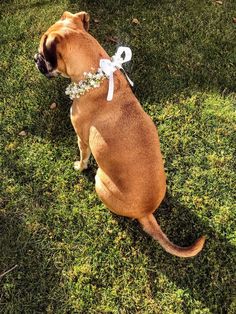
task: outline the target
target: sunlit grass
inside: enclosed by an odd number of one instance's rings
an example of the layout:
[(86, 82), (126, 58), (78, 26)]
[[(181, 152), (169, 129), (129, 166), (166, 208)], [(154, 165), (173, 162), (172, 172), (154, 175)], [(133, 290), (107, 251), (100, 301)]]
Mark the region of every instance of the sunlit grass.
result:
[[(236, 5), (233, 1), (225, 1), (221, 4), (211, 1), (122, 1), (56, 1), (1, 1), (1, 22), (0, 53), (1, 151), (0, 274), (14, 266), (19, 265), (0, 279), (0, 313), (138, 313), (142, 314), (199, 313), (235, 313), (236, 309), (232, 299), (235, 268), (235, 174), (234, 170), (235, 148), (235, 26), (234, 21)], [(65, 9), (74, 12), (86, 9), (91, 15), (91, 32), (112, 55), (119, 43), (132, 47), (133, 59), (127, 70), (135, 85), (135, 93), (158, 128), (168, 181), (167, 195), (156, 216), (163, 229), (174, 242), (180, 245), (190, 245), (201, 233), (207, 236), (206, 246), (199, 256), (193, 259), (179, 259), (164, 252), (158, 244), (143, 233), (136, 222), (111, 214), (98, 199), (94, 190), (95, 161), (91, 160), (90, 169), (81, 174), (73, 171), (73, 161), (79, 157), (76, 138), (69, 119), (70, 100), (63, 94), (68, 81), (63, 79), (49, 81), (36, 70), (32, 58), (37, 49), (41, 34), (60, 17)], [(132, 18), (137, 18), (141, 24), (132, 24)], [(57, 104), (56, 110), (49, 109), (52, 102)], [(116, 38), (117, 44), (108, 40), (112, 35)]]

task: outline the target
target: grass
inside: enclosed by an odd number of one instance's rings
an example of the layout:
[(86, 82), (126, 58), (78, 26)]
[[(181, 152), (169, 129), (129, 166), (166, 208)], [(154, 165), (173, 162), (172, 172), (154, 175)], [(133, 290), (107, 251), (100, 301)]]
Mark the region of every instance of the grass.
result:
[[(236, 73), (235, 26), (236, 5), (234, 0), (223, 0), (221, 5), (211, 1), (178, 0), (174, 1), (135, 0), (88, 1), (11, 0), (1, 1), (0, 76), (1, 128), (1, 153), (0, 274), (18, 264), (13, 271), (0, 278), (0, 313), (128, 313), (153, 314), (189, 313), (193, 314), (220, 313), (236, 313), (234, 282), (235, 268), (235, 174), (234, 170), (235, 136)], [(202, 253), (194, 259), (179, 259), (164, 252), (158, 244), (143, 233), (136, 222), (112, 215), (98, 199), (94, 190), (95, 161), (91, 161), (89, 170), (81, 174), (73, 171), (73, 162), (79, 155), (74, 132), (69, 119), (70, 100), (63, 94), (68, 81), (64, 79), (49, 81), (36, 71), (32, 58), (37, 49), (41, 34), (58, 19), (64, 10), (75, 12), (86, 9), (91, 15), (91, 32), (112, 55), (117, 45), (108, 39), (112, 36), (116, 38), (117, 44), (126, 44), (133, 49), (133, 60), (127, 69), (131, 78), (135, 83), (135, 93), (158, 127), (168, 180), (168, 190), (166, 198), (157, 212), (156, 216), (164, 230), (172, 240), (181, 245), (188, 245), (201, 234), (207, 234), (206, 245)], [(58, 103), (55, 110), (49, 109), (52, 102)], [(134, 17), (140, 21), (139, 25), (131, 24)], [(18, 135), (24, 129), (26, 136)]]

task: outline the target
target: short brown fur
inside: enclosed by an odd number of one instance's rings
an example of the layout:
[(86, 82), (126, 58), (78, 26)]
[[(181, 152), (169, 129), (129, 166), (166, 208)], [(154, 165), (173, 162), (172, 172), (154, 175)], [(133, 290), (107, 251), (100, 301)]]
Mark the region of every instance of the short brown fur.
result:
[[(122, 73), (118, 70), (114, 73), (115, 87), (114, 95), (111, 102), (107, 102), (108, 81), (106, 80), (102, 83), (101, 87), (88, 92), (79, 99), (74, 100), (71, 109), (71, 120), (78, 138), (81, 160), (75, 163), (76, 169), (81, 170), (86, 169), (90, 153), (94, 156), (98, 165), (98, 170), (96, 176), (96, 190), (99, 197), (110, 210), (116, 214), (136, 219), (140, 222), (146, 232), (159, 242), (165, 250), (172, 254), (182, 257), (188, 257), (193, 256), (200, 252), (206, 239), (202, 237), (190, 247), (182, 248), (172, 244), (161, 230), (153, 214), (165, 196), (166, 188), (166, 179), (157, 131), (155, 126), (150, 118), (143, 110), (140, 104), (134, 95)], [(42, 38), (39, 50), (41, 51), (45, 35), (50, 39), (50, 34), (58, 38), (56, 49), (57, 65), (57, 71), (77, 82), (83, 78), (83, 73), (99, 67), (99, 59), (104, 58), (109, 58), (109, 56), (97, 41), (88, 33), (89, 17), (84, 11), (73, 15), (66, 11), (60, 20), (52, 26), (48, 30)]]

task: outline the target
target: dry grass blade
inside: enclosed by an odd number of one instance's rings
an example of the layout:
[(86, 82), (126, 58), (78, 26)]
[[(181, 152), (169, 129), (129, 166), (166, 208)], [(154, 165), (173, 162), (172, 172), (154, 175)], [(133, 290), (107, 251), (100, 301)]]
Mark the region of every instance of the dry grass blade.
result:
[(1, 274), (0, 275), (0, 279), (4, 277), (6, 275), (12, 271), (19, 266), (17, 265), (14, 266), (8, 270), (4, 272)]

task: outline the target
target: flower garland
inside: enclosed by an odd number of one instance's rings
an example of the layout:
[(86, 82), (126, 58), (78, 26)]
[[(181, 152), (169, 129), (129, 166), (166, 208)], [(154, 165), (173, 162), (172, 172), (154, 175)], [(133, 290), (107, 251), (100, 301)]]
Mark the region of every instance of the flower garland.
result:
[(88, 72), (84, 72), (84, 80), (79, 81), (79, 83), (72, 82), (66, 89), (65, 93), (69, 96), (72, 101), (75, 98), (79, 98), (91, 89), (100, 87), (101, 83), (105, 78), (109, 79), (107, 101), (111, 101), (113, 97), (114, 89), (114, 81), (113, 74), (117, 69), (122, 69), (130, 85), (133, 86), (133, 83), (128, 76), (124, 70), (122, 64), (131, 60), (132, 54), (130, 47), (119, 47), (116, 53), (112, 56), (111, 60), (109, 59), (101, 59), (99, 64), (100, 66), (97, 72), (95, 73)]
[(66, 89), (65, 94), (69, 96), (72, 101), (75, 98), (79, 99), (84, 94), (91, 89), (100, 87), (100, 86), (102, 82), (106, 77), (106, 76), (102, 71), (100, 67), (96, 73), (87, 72), (83, 72), (85, 78), (77, 83), (73, 82), (71, 84), (70, 83)]

